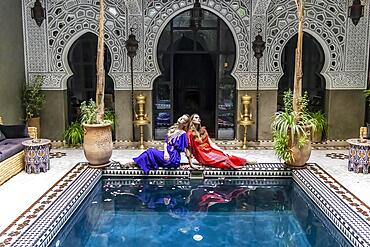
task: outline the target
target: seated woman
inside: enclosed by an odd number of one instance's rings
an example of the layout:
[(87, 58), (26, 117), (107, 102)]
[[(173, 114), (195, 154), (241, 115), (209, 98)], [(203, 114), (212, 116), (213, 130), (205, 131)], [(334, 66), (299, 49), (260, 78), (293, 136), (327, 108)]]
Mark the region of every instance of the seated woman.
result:
[[(158, 150), (154, 148), (150, 148), (145, 151), (139, 156), (133, 159), (134, 161), (147, 175), (150, 170), (158, 169), (158, 167), (171, 168), (179, 168), (181, 158), (180, 153), (183, 152), (187, 152), (188, 144), (186, 133), (186, 128), (188, 124), (189, 119), (189, 115), (182, 115), (177, 121), (174, 125), (169, 128), (167, 135), (165, 139), (164, 147), (164, 151)], [(191, 160), (188, 161), (191, 162)]]
[(205, 127), (201, 127), (201, 120), (198, 114), (193, 114), (190, 118), (189, 127), (187, 133), (188, 140), (189, 144), (189, 149), (192, 154), (197, 161), (205, 166), (209, 166), (217, 168), (228, 169), (236, 169), (241, 168), (247, 164), (247, 160), (246, 159), (224, 153), (222, 149), (217, 146), (209, 137)]

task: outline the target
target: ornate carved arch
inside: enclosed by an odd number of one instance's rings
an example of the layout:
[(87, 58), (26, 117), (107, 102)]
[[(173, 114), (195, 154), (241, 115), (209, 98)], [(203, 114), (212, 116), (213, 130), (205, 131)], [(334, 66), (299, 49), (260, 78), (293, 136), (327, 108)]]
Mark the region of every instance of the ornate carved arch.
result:
[[(245, 4), (244, 1), (236, 0), (227, 1), (219, 0), (201, 0), (202, 8), (203, 8), (219, 16), (228, 26), (233, 34), (237, 49), (235, 65), (232, 75), (236, 78), (238, 84), (240, 82), (238, 73), (249, 71), (250, 39), (249, 26), (251, 7), (251, 3)], [(146, 8), (146, 17), (144, 21), (146, 26), (145, 35), (145, 56), (144, 66), (145, 70), (150, 76), (150, 86), (151, 88), (155, 78), (161, 74), (156, 57), (156, 47), (159, 41), (160, 36), (164, 28), (173, 17), (186, 10), (190, 9), (193, 5), (193, 1), (186, 1), (182, 0), (170, 1), (164, 3), (161, 1), (156, 0), (152, 1), (148, 1)]]
[[(96, 30), (82, 30), (79, 32), (74, 34), (68, 41), (65, 46), (65, 49), (63, 49), (62, 58), (64, 72), (65, 72), (61, 82), (62, 87), (65, 89), (67, 88), (67, 82), (68, 78), (72, 76), (73, 72), (70, 67), (68, 61), (68, 53), (71, 47), (76, 40), (77, 40), (83, 35), (87, 33), (94, 33), (97, 37), (98, 35), (98, 31)], [(114, 83), (115, 83), (115, 81), (113, 77), (112, 77), (110, 73), (112, 72), (112, 64), (108, 73), (111, 77), (112, 78)], [(111, 55), (112, 55), (112, 51), (111, 47), (107, 46)]]
[[(64, 2), (65, 1), (53, 2), (48, 10), (48, 33), (49, 61), (50, 71), (59, 72), (66, 72), (70, 71), (66, 62), (66, 57), (73, 41), (86, 32), (91, 32), (97, 34), (98, 28), (97, 21), (99, 13), (98, 4), (99, 0), (91, 0), (81, 4), (74, 1)], [(111, 52), (112, 56), (112, 64), (110, 72), (122, 71), (124, 67), (124, 49), (126, 35), (125, 30), (125, 18), (126, 12), (120, 1), (116, 0), (107, 0), (106, 8), (105, 41)]]
[[(344, 62), (343, 56), (345, 52), (345, 31), (346, 17), (344, 14), (343, 6), (339, 4), (335, 5), (324, 4), (320, 1), (313, 0), (311, 3), (307, 3), (306, 8), (306, 13), (304, 26), (305, 30), (315, 37), (321, 45), (325, 54), (325, 64), (321, 73), (327, 79), (327, 88), (331, 88), (331, 80), (328, 74), (332, 71), (340, 71), (344, 70)], [(265, 71), (282, 74), (281, 57), (283, 49), (286, 44), (297, 32), (297, 26), (296, 7), (293, 1), (287, 0), (278, 5), (272, 3), (269, 8), (267, 20), (266, 49)]]

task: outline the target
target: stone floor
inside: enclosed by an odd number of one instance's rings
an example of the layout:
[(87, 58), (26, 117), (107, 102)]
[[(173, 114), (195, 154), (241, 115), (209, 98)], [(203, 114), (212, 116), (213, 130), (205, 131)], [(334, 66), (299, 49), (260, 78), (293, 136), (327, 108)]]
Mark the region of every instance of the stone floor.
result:
[[(66, 153), (66, 156), (51, 159), (51, 168), (47, 173), (33, 174), (28, 174), (23, 171), (8, 181), (4, 184), (0, 186), (0, 233), (14, 220), (23, 212), (26, 210), (54, 184), (79, 162), (86, 161), (82, 149), (52, 149), (52, 153), (59, 152)], [(370, 187), (370, 174), (358, 174), (347, 171), (347, 161), (346, 156), (349, 150), (341, 148), (342, 149), (318, 150), (313, 150), (309, 162), (318, 164), (340, 183), (370, 207), (370, 198), (368, 190)], [(274, 154), (273, 150), (227, 150), (228, 153), (235, 154), (244, 157), (255, 159), (258, 163), (275, 162), (280, 162)], [(130, 162), (131, 158), (141, 153), (141, 150), (114, 150), (111, 159), (123, 163)], [(185, 157), (182, 158), (186, 161)]]

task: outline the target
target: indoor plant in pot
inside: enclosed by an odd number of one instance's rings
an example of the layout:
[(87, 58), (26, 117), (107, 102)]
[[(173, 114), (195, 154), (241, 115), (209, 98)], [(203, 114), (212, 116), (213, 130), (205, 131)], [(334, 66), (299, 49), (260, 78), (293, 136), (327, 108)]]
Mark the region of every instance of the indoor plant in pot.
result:
[(96, 103), (91, 99), (87, 105), (85, 101), (81, 105), (81, 122), (84, 128), (84, 139), (83, 146), (86, 159), (89, 161), (90, 166), (98, 168), (106, 166), (109, 164), (109, 160), (112, 154), (113, 146), (112, 138), (111, 123), (104, 120), (104, 94), (105, 82), (104, 59), (104, 0), (100, 0), (99, 29), (97, 51), (97, 74), (96, 97)]
[(297, 46), (295, 53), (295, 75), (294, 80), (293, 93), (289, 95), (285, 95), (285, 111), (275, 115), (272, 125), (273, 130), (274, 148), (277, 155), (292, 167), (297, 168), (303, 167), (308, 160), (311, 154), (310, 131), (311, 129), (315, 130), (315, 126), (311, 118), (307, 112), (307, 97), (302, 97), (302, 79), (303, 77), (302, 62), (303, 30), (304, 26), (304, 0), (295, 0), (297, 8), (298, 29)]
[(308, 101), (307, 93), (302, 97), (300, 97), (298, 102), (300, 110), (297, 122), (296, 117), (297, 119), (296, 113), (293, 109), (293, 95), (291, 90), (284, 93), (284, 112), (278, 112), (274, 117), (272, 124), (272, 131), (274, 144), (273, 145), (276, 154), (279, 158), (284, 160), (286, 164), (295, 167), (303, 167), (309, 158), (311, 153), (310, 130), (316, 130), (316, 122), (307, 111)]
[(311, 112), (310, 115), (316, 127), (316, 129), (314, 132), (312, 129), (311, 134), (312, 139), (311, 137), (312, 142), (321, 142), (322, 140), (322, 134), (325, 132), (327, 135), (327, 126), (328, 128), (327, 120), (325, 114), (320, 111), (316, 111), (318, 112)]
[(80, 122), (72, 122), (64, 132), (63, 137), (64, 135), (64, 140), (66, 144), (72, 146), (76, 146), (82, 144), (83, 142), (84, 131), (82, 125), (81, 126)]
[(46, 96), (41, 89), (44, 77), (38, 74), (28, 85), (27, 82), (24, 86), (23, 91), (22, 103), (25, 108), (27, 123), (29, 127), (35, 127), (38, 129), (37, 133), (40, 138), (40, 113), (44, 104), (46, 100)]

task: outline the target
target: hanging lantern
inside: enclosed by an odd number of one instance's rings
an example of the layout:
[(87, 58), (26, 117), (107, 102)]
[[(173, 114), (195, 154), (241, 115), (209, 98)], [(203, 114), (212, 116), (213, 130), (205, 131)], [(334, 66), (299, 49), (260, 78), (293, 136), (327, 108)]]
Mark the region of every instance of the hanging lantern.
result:
[(202, 9), (199, 0), (195, 0), (193, 8), (191, 10), (190, 27), (194, 32), (196, 32), (200, 29), (203, 16)]
[(350, 17), (351, 18), (354, 25), (356, 26), (359, 22), (360, 18), (364, 16), (364, 6), (362, 5), (360, 0), (353, 0), (352, 7), (351, 5), (348, 9), (348, 17)]
[(128, 57), (133, 58), (135, 56), (138, 49), (138, 43), (140, 43), (136, 40), (136, 36), (133, 33), (133, 28), (130, 28), (131, 33), (130, 34), (128, 40), (126, 40), (126, 48)]
[(45, 10), (42, 6), (40, 0), (36, 0), (32, 9), (31, 7), (31, 18), (35, 20), (38, 26), (40, 27), (44, 19), (46, 18), (46, 14)]
[(259, 33), (262, 31), (258, 31), (258, 33), (255, 39), (252, 43), (252, 48), (254, 52), (254, 56), (258, 59), (260, 59), (263, 55), (263, 53), (265, 49), (265, 41), (263, 41), (262, 37)]

